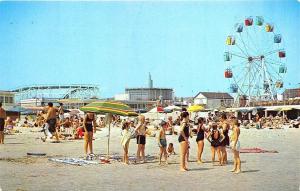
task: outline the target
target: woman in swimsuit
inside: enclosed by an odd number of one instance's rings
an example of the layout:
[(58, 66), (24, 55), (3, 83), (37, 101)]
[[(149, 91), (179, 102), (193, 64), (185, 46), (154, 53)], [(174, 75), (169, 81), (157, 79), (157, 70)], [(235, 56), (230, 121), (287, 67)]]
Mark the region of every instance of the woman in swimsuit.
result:
[(189, 140), (188, 142), (189, 136), (189, 123), (188, 125), (189, 119), (189, 113), (185, 111), (181, 114), (182, 121), (180, 129), (180, 134), (178, 138), (178, 140), (180, 144), (181, 155), (180, 168), (181, 171), (186, 171), (188, 170), (186, 166), (186, 161), (188, 148)]
[(96, 123), (95, 114), (93, 113), (87, 113), (85, 117), (83, 122), (84, 136), (84, 151), (86, 155), (90, 155), (93, 154), (93, 146), (92, 142), (93, 140), (93, 136), (94, 128), (96, 128)]
[(232, 129), (231, 140), (231, 145), (234, 156), (234, 168), (230, 171), (236, 173), (240, 173), (241, 171), (241, 162), (239, 154), (240, 146), (239, 138), (240, 132), (239, 124), (237, 119), (233, 119), (232, 125)]
[(162, 121), (160, 125), (161, 127), (161, 128), (158, 135), (157, 140), (158, 138), (158, 143), (160, 150), (159, 160), (159, 164), (161, 164), (162, 155), (164, 155), (166, 165), (167, 163), (168, 165), (167, 158), (167, 149), (166, 151), (167, 144), (166, 135), (165, 131), (166, 131), (168, 125), (167, 124), (165, 121)]
[(227, 119), (226, 114), (222, 114), (220, 119), (221, 125), (222, 133), (224, 137), (225, 138), (221, 141), (220, 145), (221, 157), (222, 161), (221, 159), (221, 164), (223, 165), (227, 163), (227, 157), (226, 146), (229, 146), (229, 138), (228, 134), (230, 126), (229, 125), (227, 122)]
[(197, 137), (196, 140), (198, 148), (197, 159), (198, 164), (200, 164), (204, 162), (201, 158), (202, 156), (204, 145), (204, 133), (205, 129), (204, 124), (204, 118), (200, 117), (201, 118), (198, 118)]

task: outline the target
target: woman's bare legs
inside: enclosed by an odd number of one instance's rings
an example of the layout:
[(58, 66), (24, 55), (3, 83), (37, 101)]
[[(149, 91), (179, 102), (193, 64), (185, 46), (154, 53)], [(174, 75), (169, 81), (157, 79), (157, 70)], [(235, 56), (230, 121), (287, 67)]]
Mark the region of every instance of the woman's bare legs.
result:
[(205, 141), (201, 140), (197, 142), (198, 147), (197, 160), (198, 163), (203, 163), (202, 159), (202, 155), (204, 146), (204, 142)]
[(180, 169), (182, 171), (187, 171), (186, 164), (186, 156), (188, 147), (188, 143), (186, 141), (182, 141), (180, 144), (181, 154)]

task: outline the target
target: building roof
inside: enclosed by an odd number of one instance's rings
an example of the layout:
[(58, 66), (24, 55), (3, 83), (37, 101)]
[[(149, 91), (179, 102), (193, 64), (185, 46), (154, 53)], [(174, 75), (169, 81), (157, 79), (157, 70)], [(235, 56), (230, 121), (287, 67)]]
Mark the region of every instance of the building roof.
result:
[(293, 98), (300, 97), (300, 88), (296, 88), (292, 89), (286, 89), (283, 93), (284, 97), (287, 98)]
[(125, 91), (136, 90), (166, 90), (173, 91), (173, 89), (171, 88), (125, 88)]
[(230, 94), (223, 92), (200, 92), (193, 98), (195, 98), (200, 94), (201, 94), (207, 98), (210, 99), (234, 99)]

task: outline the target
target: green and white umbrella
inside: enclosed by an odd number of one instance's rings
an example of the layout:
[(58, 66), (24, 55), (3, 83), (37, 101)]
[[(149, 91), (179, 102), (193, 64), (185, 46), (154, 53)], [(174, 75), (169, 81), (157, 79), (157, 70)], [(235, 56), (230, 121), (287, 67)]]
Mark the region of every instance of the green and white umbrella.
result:
[[(80, 108), (81, 111), (88, 112), (96, 113), (101, 114), (108, 114), (109, 116), (113, 115), (130, 116), (138, 116), (138, 114), (132, 110), (129, 106), (123, 103), (114, 101), (97, 101), (89, 104)], [(108, 143), (107, 156), (109, 160), (109, 154), (110, 136), (110, 122), (109, 125)]]

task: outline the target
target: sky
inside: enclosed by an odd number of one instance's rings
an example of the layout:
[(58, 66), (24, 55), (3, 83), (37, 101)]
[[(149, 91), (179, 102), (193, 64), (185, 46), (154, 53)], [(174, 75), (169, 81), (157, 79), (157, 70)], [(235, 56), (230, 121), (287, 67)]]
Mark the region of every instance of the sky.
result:
[(228, 91), (229, 83), (224, 77), (225, 64), (223, 60), (223, 54), (226, 49), (225, 40), (227, 35), (231, 34), (235, 23), (242, 22), (248, 16), (263, 16), (265, 20), (273, 23), (276, 27), (276, 32), (281, 34), (284, 40), (284, 47), (287, 53), (286, 64), (288, 71), (284, 78), (285, 88), (298, 87), (300, 82), (300, 37), (299, 33), (300, 25), (300, 2), (295, 0), (275, 1), (238, 1), (144, 2), (54, 2), (0, 2), (0, 64), (1, 68), (0, 83), (0, 90), (11, 90), (25, 85), (42, 84), (96, 84), (100, 86), (101, 97), (110, 97), (123, 92), (126, 87), (145, 87), (148, 83), (148, 75), (150, 71), (155, 87), (173, 88), (176, 96), (194, 96), (200, 91)]

